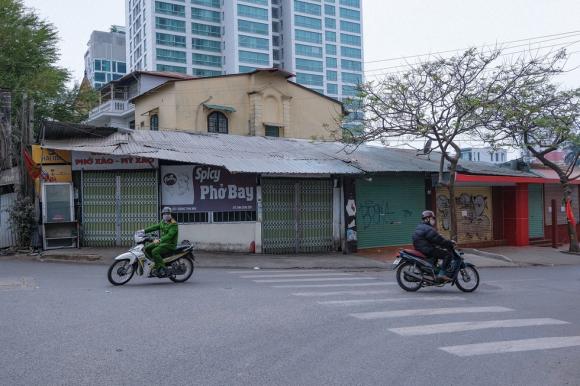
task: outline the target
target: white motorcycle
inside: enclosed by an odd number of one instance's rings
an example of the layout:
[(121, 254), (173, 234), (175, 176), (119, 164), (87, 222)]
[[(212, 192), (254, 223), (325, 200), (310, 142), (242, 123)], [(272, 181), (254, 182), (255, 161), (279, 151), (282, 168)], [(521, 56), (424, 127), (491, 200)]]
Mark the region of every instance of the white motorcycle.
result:
[(115, 257), (113, 264), (108, 268), (108, 279), (110, 283), (116, 286), (125, 284), (131, 280), (135, 273), (142, 277), (145, 273), (148, 278), (168, 278), (172, 281), (178, 283), (187, 281), (193, 275), (195, 258), (193, 252), (193, 246), (186, 242), (182, 242), (171, 255), (163, 256), (166, 267), (158, 270), (154, 269), (154, 262), (145, 256), (144, 250), (145, 244), (154, 240), (151, 236), (147, 236), (143, 231), (139, 231), (134, 234), (135, 245), (127, 252)]

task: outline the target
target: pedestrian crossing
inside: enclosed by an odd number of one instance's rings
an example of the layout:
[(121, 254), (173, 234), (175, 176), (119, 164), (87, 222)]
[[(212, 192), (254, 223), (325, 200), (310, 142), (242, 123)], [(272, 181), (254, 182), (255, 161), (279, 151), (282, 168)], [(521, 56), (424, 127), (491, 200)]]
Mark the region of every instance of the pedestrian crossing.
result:
[[(273, 270), (241, 270), (228, 272), (246, 280), (251, 280), (256, 284), (282, 290), (289, 290), (292, 297), (301, 298), (325, 309), (336, 309), (345, 311), (344, 315), (364, 323), (386, 323), (388, 328), (379, 333), (390, 333), (409, 339), (416, 336), (435, 336), (445, 334), (447, 344), (451, 334), (472, 331), (487, 331), (505, 338), (504, 330), (525, 329), (529, 333), (541, 333), (539, 328), (560, 327), (571, 325), (568, 321), (544, 317), (516, 318), (518, 310), (495, 304), (476, 305), (466, 301), (472, 294), (449, 295), (449, 293), (439, 294), (435, 291), (415, 294), (404, 293), (387, 273), (347, 272), (336, 270)], [(436, 349), (455, 356), (464, 357), (580, 347), (580, 336), (563, 336), (551, 337), (539, 336), (534, 338), (475, 342), (469, 344), (441, 346)], [(424, 316), (449, 319), (438, 323), (420, 324)], [(442, 306), (428, 308), (420, 306), (431, 303)], [(405, 326), (397, 326), (397, 322), (403, 320)], [(461, 320), (478, 318), (482, 320)]]

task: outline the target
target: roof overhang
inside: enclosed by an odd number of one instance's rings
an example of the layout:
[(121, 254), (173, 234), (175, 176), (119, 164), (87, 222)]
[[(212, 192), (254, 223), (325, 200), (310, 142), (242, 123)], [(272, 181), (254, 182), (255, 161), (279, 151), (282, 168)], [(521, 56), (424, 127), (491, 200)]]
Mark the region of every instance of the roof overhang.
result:
[[(553, 179), (538, 177), (528, 177), (508, 176), (486, 175), (479, 175), (458, 173), (456, 176), (456, 182), (470, 182), (491, 184), (495, 183), (499, 183), (503, 184), (507, 183), (512, 184), (522, 183), (535, 184), (558, 184), (561, 182), (557, 179)], [(580, 180), (574, 180), (569, 183), (580, 185)]]

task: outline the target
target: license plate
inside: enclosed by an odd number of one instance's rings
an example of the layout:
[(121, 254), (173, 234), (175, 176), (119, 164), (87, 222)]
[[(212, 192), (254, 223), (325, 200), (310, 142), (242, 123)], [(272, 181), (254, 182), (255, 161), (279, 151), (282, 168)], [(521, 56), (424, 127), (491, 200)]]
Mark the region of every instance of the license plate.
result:
[(400, 263), (401, 259), (402, 258), (397, 258), (395, 261), (394, 259), (393, 266), (396, 266)]

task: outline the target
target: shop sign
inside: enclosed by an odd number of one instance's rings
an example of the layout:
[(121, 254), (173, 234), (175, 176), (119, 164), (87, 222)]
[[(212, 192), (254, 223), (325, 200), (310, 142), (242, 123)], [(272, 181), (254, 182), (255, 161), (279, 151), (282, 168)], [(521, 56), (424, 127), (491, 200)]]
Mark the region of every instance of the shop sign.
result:
[(44, 182), (71, 182), (72, 178), (71, 165), (43, 165), (41, 171), (40, 179)]
[(153, 158), (137, 157), (128, 155), (126, 156), (122, 156), (72, 151), (72, 170), (83, 170), (87, 171), (102, 170), (121, 170), (154, 169), (158, 167), (158, 160)]
[(169, 206), (176, 212), (236, 211), (250, 211), (256, 209), (256, 178), (250, 175), (234, 175), (222, 168), (210, 166), (182, 165), (161, 165), (162, 197), (163, 206)]
[(71, 152), (64, 150), (58, 150), (42, 148), (38, 145), (32, 145), (32, 158), (35, 163), (44, 165), (49, 164), (69, 164), (71, 161)]

